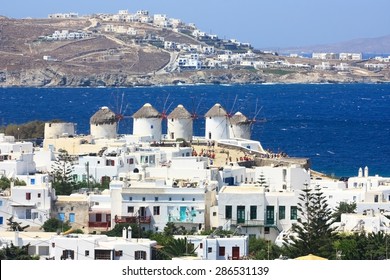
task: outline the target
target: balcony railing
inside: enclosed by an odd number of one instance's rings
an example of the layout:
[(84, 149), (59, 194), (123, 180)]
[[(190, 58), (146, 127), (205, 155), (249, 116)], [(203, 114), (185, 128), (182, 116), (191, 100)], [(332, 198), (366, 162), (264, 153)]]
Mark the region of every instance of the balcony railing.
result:
[(88, 225), (89, 227), (100, 228), (106, 228), (111, 227), (111, 221), (106, 221), (108, 222), (89, 222)]
[(151, 216), (116, 216), (114, 219), (115, 223), (133, 223), (133, 224), (137, 223), (150, 224), (151, 220)]
[(265, 225), (265, 221), (263, 220), (258, 220), (254, 219), (250, 220), (246, 220), (240, 221), (242, 220), (236, 220), (232, 219), (231, 222), (231, 224), (235, 225), (248, 226), (263, 226)]

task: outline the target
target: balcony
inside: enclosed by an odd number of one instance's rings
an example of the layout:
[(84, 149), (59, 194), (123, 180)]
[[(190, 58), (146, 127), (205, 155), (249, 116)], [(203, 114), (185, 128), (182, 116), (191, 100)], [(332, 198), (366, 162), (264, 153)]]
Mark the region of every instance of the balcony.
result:
[(117, 223), (130, 223), (135, 224), (139, 223), (144, 224), (150, 224), (151, 222), (151, 216), (116, 216), (114, 220), (116, 224)]
[(106, 221), (108, 222), (88, 222), (88, 226), (90, 227), (97, 228), (107, 228), (111, 227), (111, 221)]
[(265, 226), (265, 224), (264, 220), (254, 220), (256, 219), (248, 220), (233, 220), (232, 218), (231, 223), (233, 225), (238, 225), (246, 227), (246, 226), (249, 227), (261, 226)]

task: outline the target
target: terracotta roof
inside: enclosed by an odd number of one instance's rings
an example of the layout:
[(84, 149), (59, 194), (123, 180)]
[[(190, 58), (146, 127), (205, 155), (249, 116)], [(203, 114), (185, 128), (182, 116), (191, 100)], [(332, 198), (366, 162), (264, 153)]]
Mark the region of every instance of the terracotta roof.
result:
[(205, 114), (205, 117), (218, 117), (227, 116), (227, 112), (226, 111), (221, 105), (217, 103)]
[(184, 108), (184, 106), (180, 104), (166, 117), (169, 119), (189, 119), (193, 116)]
[(90, 119), (90, 124), (95, 124), (93, 125), (100, 124), (113, 124), (117, 122), (116, 115), (116, 114), (107, 107), (101, 107)]
[(135, 113), (133, 114), (133, 118), (160, 118), (161, 116), (161, 115), (151, 104), (147, 103), (146, 103)]

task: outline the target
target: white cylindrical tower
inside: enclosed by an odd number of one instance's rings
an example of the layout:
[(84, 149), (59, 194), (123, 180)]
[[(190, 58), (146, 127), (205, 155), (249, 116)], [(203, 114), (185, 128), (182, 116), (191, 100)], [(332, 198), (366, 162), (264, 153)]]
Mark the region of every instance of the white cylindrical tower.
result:
[(48, 123), (45, 123), (44, 134), (44, 138), (47, 139), (56, 139), (62, 136), (73, 136), (75, 133), (75, 124), (73, 123), (59, 122), (52, 122)]
[(251, 137), (251, 124), (252, 122), (244, 115), (240, 112), (238, 112), (230, 118), (229, 119), (229, 138), (235, 138), (250, 139)]
[(228, 135), (228, 115), (226, 111), (221, 105), (217, 103), (205, 114), (205, 138), (209, 140), (214, 140), (225, 139), (229, 138)]
[(162, 134), (162, 122), (161, 115), (151, 104), (147, 103), (133, 115), (134, 122), (133, 123), (133, 134), (139, 136), (150, 136), (153, 141), (160, 141)]
[(193, 121), (192, 116), (182, 105), (178, 105), (167, 117), (167, 126), (168, 138), (171, 140), (175, 140), (179, 138), (183, 138), (184, 140), (188, 141), (192, 140), (193, 134)]
[(116, 114), (107, 107), (101, 107), (90, 119), (90, 131), (92, 136), (97, 139), (102, 138), (108, 138), (108, 139), (117, 137), (117, 121)]
[(369, 170), (367, 165), (364, 169), (364, 177), (368, 178), (369, 176)]

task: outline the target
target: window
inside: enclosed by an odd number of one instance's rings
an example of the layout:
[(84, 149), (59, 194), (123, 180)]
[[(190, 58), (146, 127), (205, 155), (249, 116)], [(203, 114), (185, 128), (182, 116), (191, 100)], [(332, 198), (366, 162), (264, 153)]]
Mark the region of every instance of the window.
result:
[(130, 213), (134, 213), (134, 207), (132, 206), (128, 206), (127, 208), (127, 212)]
[(172, 199), (173, 198), (169, 197), (169, 201), (172, 201)]
[(115, 250), (115, 256), (118, 257), (123, 256), (123, 251), (121, 250)]
[(145, 201), (145, 197), (144, 198), (143, 196), (142, 201)]
[(100, 213), (96, 213), (95, 220), (96, 218), (96, 222), (101, 222), (102, 220), (102, 214)]
[(290, 219), (293, 220), (297, 220), (297, 206), (291, 206)]
[(72, 212), (74, 209), (74, 207), (72, 205), (70, 209)]
[(203, 243), (200, 243), (199, 246), (201, 250), (203, 247)]
[(3, 201), (1, 199), (0, 201), (0, 206), (4, 205), (3, 204)]
[(70, 223), (74, 223), (75, 221), (75, 213), (69, 213), (69, 221)]
[(155, 201), (158, 201), (158, 197), (155, 197)]
[(226, 247), (223, 246), (219, 247), (219, 256), (225, 256), (225, 248)]
[(195, 198), (193, 198), (192, 201), (195, 201)]
[(38, 249), (38, 254), (42, 256), (45, 256), (49, 255), (49, 246), (39, 246)]
[(61, 221), (65, 221), (65, 214), (63, 213), (58, 213), (58, 219)]
[(160, 206), (154, 206), (153, 209), (153, 214), (156, 215), (160, 215)]
[(232, 206), (230, 205), (226, 205), (225, 208), (225, 219), (231, 219), (232, 217)]
[(32, 193), (28, 192), (26, 194), (26, 200), (31, 200), (31, 194)]
[(132, 201), (132, 197), (129, 197), (129, 201)]
[(270, 227), (265, 227), (264, 230), (264, 234), (269, 234), (270, 232)]
[(250, 219), (253, 220), (257, 219), (257, 206), (252, 206), (254, 205), (250, 206)]
[(379, 200), (379, 195), (375, 195), (374, 197), (374, 201), (376, 204)]
[(26, 209), (26, 219), (32, 219), (31, 210), (32, 209)]
[(85, 256), (89, 256), (89, 250), (85, 250)]
[(285, 206), (279, 206), (279, 220), (281, 220), (285, 219)]
[(212, 253), (212, 247), (208, 247), (208, 253)]
[(135, 260), (146, 260), (146, 256), (147, 256), (145, 251), (135, 251)]
[(3, 223), (3, 217), (0, 217), (0, 225), (4, 224)]
[(61, 257), (61, 260), (72, 259), (73, 261), (74, 257), (74, 250), (63, 250), (63, 253)]
[(109, 260), (111, 259), (111, 255), (112, 251), (110, 250), (95, 250), (95, 260)]
[(31, 178), (30, 180), (30, 184), (33, 185), (35, 185), (35, 178)]
[(214, 211), (213, 214), (214, 217), (218, 214)]
[(184, 201), (185, 200), (183, 196), (182, 201)]

